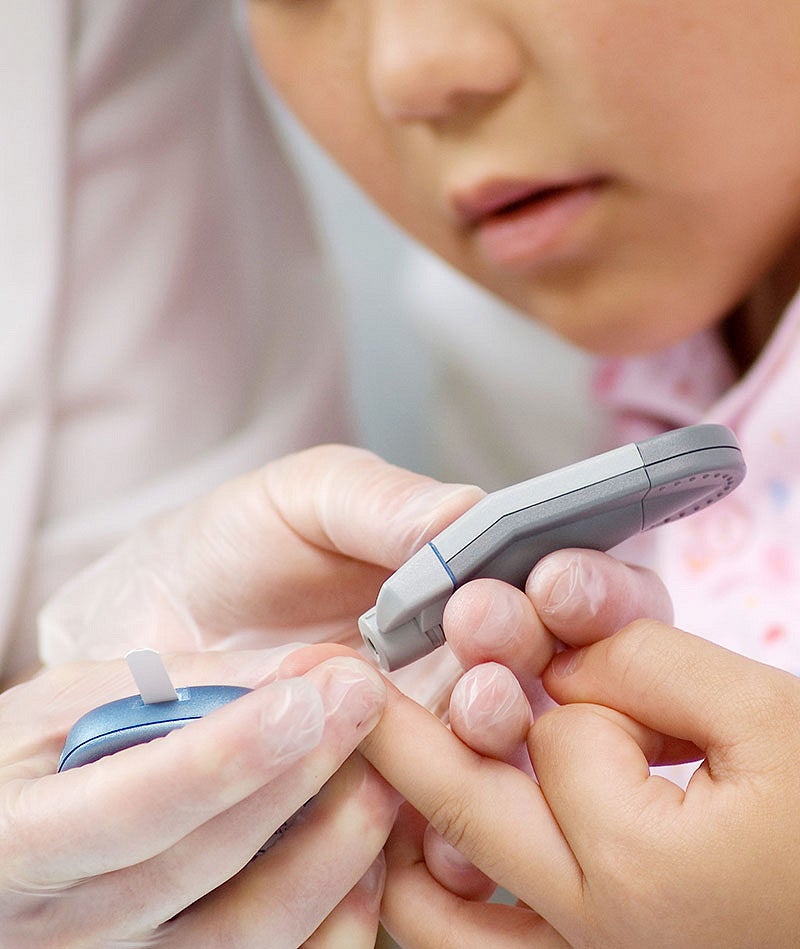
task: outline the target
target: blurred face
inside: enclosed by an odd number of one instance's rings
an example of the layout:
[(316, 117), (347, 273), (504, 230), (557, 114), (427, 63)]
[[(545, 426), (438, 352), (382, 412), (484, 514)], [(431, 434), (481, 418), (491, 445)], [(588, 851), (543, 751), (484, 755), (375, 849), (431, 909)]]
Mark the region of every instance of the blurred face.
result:
[(644, 352), (674, 342), (723, 317), (757, 285), (770, 287), (776, 299), (798, 278), (795, 262), (800, 226), (800, 0), (253, 0), (250, 11), (254, 44), (275, 87), (306, 127), (373, 199), (408, 231), (468, 275), (577, 344), (604, 353)]

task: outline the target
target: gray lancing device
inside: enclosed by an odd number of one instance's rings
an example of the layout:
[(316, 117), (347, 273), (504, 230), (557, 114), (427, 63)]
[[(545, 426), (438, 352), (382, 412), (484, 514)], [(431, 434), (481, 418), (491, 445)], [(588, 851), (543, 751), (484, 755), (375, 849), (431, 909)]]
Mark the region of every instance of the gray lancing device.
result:
[(542, 557), (558, 549), (578, 547), (606, 551), (639, 532), (674, 521), (701, 510), (725, 496), (741, 482), (747, 470), (735, 435), (724, 425), (705, 424), (677, 429), (641, 442), (629, 444), (581, 462), (489, 494), (415, 554), (382, 584), (375, 607), (360, 616), (359, 628), (366, 645), (385, 671), (396, 670), (430, 653), (445, 642), (442, 626), (444, 607), (455, 589), (476, 578), (498, 578), (522, 589), (532, 568)]

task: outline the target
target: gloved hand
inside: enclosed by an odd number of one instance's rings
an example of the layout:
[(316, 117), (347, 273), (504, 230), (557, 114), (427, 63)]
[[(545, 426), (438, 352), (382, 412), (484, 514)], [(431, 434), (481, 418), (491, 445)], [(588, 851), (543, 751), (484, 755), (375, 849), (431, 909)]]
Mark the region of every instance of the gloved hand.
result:
[[(332, 639), (360, 646), (356, 618), (372, 604), (384, 576), (483, 495), (477, 488), (444, 485), (389, 465), (366, 451), (326, 445), (276, 461), (146, 526), (63, 588), (43, 610), (40, 623), (41, 654), (51, 664), (119, 656), (131, 648), (150, 646), (162, 652), (275, 646), (277, 664), (288, 642)], [(246, 876), (255, 882), (250, 887), (239, 877), (181, 917), (181, 930), (215, 924), (220, 901), (219, 917), (243, 928), (256, 919), (256, 944), (263, 945), (265, 918), (292, 919), (295, 932), (307, 935), (325, 919), (317, 938), (324, 943), (346, 930), (349, 947), (374, 937), (382, 877), (380, 850), (389, 828), (388, 788), (357, 756), (332, 778), (291, 832), (292, 847), (273, 847)], [(312, 782), (285, 777), (274, 800), (286, 817), (315, 792), (343, 759), (329, 755)], [(442, 662), (446, 649), (415, 673), (416, 697), (433, 705), (442, 691), (447, 697), (453, 679), (429, 668)], [(142, 906), (151, 898), (150, 918), (162, 918), (162, 897), (157, 886), (140, 892)], [(220, 865), (228, 868), (241, 858), (241, 847)], [(336, 853), (351, 854), (344, 869), (333, 860)], [(357, 879), (376, 858), (363, 886)], [(269, 945), (282, 945), (279, 935), (269, 934)], [(270, 836), (262, 820), (256, 836)], [(224, 653), (208, 662), (225, 663)], [(450, 677), (458, 666), (451, 657)]]
[[(51, 670), (0, 695), (0, 941), (5, 946), (101, 947), (158, 945), (168, 947), (264, 946), (296, 949), (320, 927), (322, 943), (344, 931), (351, 947), (373, 946), (384, 870), (379, 854), (397, 809), (398, 797), (353, 750), (377, 720), (386, 697), (381, 677), (361, 662), (340, 656), (314, 666), (302, 677), (281, 678), (275, 670), (284, 652), (203, 653), (165, 658), (177, 685), (236, 684), (255, 691), (165, 737), (62, 773), (54, 773), (68, 727), (87, 710), (132, 692), (123, 662), (82, 663)], [(251, 859), (270, 834), (319, 791), (324, 787), (264, 855)]]
[[(334, 641), (361, 647), (356, 618), (373, 603), (383, 579), (410, 555), (483, 496), (479, 488), (444, 484), (393, 466), (366, 451), (342, 446), (322, 446), (286, 457), (223, 485), (219, 490), (149, 524), (62, 588), (42, 611), (39, 624), (40, 654), (47, 664), (118, 657), (131, 648), (150, 646), (160, 651), (266, 647), (294, 642)], [(404, 679), (417, 699), (433, 706), (444, 689), (444, 709), (458, 664), (451, 660), (446, 674), (434, 671), (447, 662), (447, 650), (441, 650)]]

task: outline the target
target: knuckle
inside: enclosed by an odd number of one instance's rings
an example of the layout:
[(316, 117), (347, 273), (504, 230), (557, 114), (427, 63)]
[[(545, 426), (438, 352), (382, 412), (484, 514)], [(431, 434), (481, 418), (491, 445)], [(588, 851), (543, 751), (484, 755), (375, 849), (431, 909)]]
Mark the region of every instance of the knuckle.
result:
[[(787, 741), (793, 750), (793, 758), (798, 746), (797, 722), (800, 717), (800, 685), (795, 677), (776, 669), (771, 669), (768, 674), (753, 674), (744, 681), (739, 697), (739, 707), (743, 721), (743, 726), (759, 747), (785, 747)], [(780, 742), (774, 741), (768, 744), (762, 740), (765, 732), (774, 736), (781, 735), (784, 740)], [(761, 667), (753, 667), (753, 672), (761, 672)]]
[(476, 848), (475, 836), (480, 825), (469, 802), (464, 800), (459, 790), (453, 789), (441, 795), (429, 816), (429, 821), (434, 828), (448, 843), (466, 856), (471, 857)]
[(663, 638), (664, 624), (655, 619), (645, 618), (640, 618), (632, 621), (622, 628), (609, 642), (609, 647), (614, 657), (624, 662), (634, 657), (643, 650), (649, 649), (654, 643)]

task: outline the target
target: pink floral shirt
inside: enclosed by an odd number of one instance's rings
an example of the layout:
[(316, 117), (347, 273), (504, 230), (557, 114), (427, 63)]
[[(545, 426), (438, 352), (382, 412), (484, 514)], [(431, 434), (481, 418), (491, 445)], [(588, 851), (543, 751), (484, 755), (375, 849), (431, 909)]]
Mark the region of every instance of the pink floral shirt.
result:
[(617, 425), (615, 442), (634, 441), (674, 427), (701, 422), (720, 422), (732, 427), (739, 439), (749, 470), (744, 482), (729, 498), (690, 518), (645, 534), (622, 553), (646, 561), (658, 571), (671, 591), (676, 611), (676, 625), (751, 657), (800, 675), (800, 382), (800, 294), (791, 304), (758, 361), (738, 382), (726, 351), (715, 331), (706, 332), (650, 357), (600, 361), (595, 380), (595, 396), (612, 409)]

